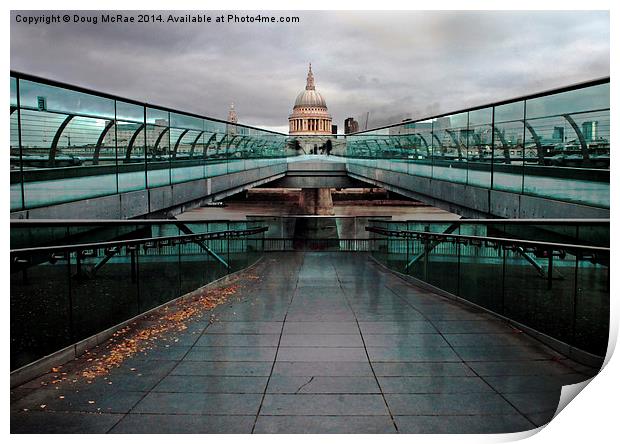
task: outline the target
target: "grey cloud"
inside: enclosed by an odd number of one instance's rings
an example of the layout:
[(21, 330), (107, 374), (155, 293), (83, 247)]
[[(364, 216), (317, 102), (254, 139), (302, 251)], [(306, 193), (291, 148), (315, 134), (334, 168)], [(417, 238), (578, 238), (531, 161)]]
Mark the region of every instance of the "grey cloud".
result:
[[(324, 94), (335, 122), (341, 129), (344, 117), (369, 115), (369, 127), (390, 123), (406, 117), (423, 117), (431, 113), (443, 112), (609, 75), (609, 15), (605, 12), (572, 11), (556, 12), (483, 12), (471, 11), (421, 12), (338, 12), (260, 11), (267, 15), (296, 15), (302, 18), (300, 24), (196, 24), (88, 25), (84, 24), (27, 26), (11, 21), (11, 68), (128, 97), (224, 119), (229, 105), (233, 100), (242, 122), (252, 125), (285, 128), (295, 95), (304, 87), (307, 63), (312, 61), (318, 90)], [(19, 14), (37, 15), (37, 11), (13, 11), (12, 16)], [(222, 12), (208, 11), (214, 17)], [(82, 11), (78, 14), (100, 14)]]

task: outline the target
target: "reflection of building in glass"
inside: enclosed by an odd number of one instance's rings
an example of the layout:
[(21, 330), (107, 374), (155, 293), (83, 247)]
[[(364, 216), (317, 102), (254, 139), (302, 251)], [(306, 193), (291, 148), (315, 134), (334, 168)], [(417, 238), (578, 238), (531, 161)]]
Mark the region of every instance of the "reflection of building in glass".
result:
[(593, 141), (597, 139), (597, 135), (598, 121), (587, 121), (582, 124), (582, 131), (584, 138), (588, 141)]
[(359, 131), (359, 123), (352, 117), (348, 117), (350, 118), (345, 119), (344, 126), (345, 130), (345, 134), (349, 134), (354, 133)]
[(313, 73), (310, 65), (307, 77), (307, 84), (305, 90), (300, 93), (296, 98), (292, 113), (289, 117), (289, 134), (294, 135), (331, 135), (332, 127), (331, 123), (332, 119), (328, 112), (325, 100), (323, 97), (315, 88)]
[(555, 142), (563, 142), (564, 140), (564, 127), (560, 126), (555, 126), (553, 132), (552, 140)]

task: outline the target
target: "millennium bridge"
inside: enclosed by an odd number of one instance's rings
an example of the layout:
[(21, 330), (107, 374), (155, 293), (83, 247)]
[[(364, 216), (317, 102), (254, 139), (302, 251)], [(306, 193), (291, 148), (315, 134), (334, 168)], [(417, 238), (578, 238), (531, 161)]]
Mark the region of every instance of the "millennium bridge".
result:
[[(10, 125), (11, 285), (11, 431), (17, 433), (504, 433), (530, 430), (548, 423), (556, 413), (562, 387), (587, 380), (598, 374), (607, 352), (609, 329), (609, 161), (610, 147), (608, 78), (352, 134), (306, 139), (184, 112), (11, 71)], [(455, 220), (397, 220), (363, 215), (336, 217), (329, 210), (331, 198), (325, 188), (382, 188), (462, 216)], [(189, 219), (183, 212), (259, 186), (303, 189), (299, 216), (248, 216), (242, 220)], [(309, 141), (323, 151), (303, 149)]]

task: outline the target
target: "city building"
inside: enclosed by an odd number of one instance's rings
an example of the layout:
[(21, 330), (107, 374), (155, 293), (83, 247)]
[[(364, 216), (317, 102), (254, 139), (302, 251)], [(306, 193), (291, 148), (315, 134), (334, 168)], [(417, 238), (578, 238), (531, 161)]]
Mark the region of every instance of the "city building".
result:
[[(228, 117), (227, 121), (232, 124), (237, 124), (238, 122), (238, 118), (237, 113), (234, 107), (234, 103), (231, 103), (230, 108), (228, 113)], [(238, 128), (234, 125), (227, 125), (227, 134), (234, 135), (236, 134), (236, 128)]]
[(344, 126), (345, 130), (345, 134), (349, 134), (354, 133), (359, 131), (359, 123), (352, 117), (348, 117), (350, 118), (345, 119)]
[(312, 69), (310, 63), (307, 79), (307, 83), (305, 89), (296, 98), (292, 113), (289, 117), (289, 135), (327, 135), (331, 134), (332, 128), (332, 119), (330, 115), (324, 97), (317, 91), (316, 91)]

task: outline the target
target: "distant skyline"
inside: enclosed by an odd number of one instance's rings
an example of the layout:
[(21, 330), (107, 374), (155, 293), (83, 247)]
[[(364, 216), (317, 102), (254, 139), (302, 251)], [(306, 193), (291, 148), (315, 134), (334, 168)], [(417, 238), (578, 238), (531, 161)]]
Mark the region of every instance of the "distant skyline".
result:
[[(226, 120), (230, 103), (234, 101), (240, 123), (288, 132), (288, 118), (296, 96), (305, 86), (308, 63), (312, 62), (317, 89), (325, 98), (334, 122), (342, 133), (344, 118), (369, 115), (369, 128), (513, 97), (609, 75), (609, 13), (596, 11), (401, 11), (397, 12), (277, 11), (235, 12), (239, 15), (299, 16), (299, 23), (181, 24), (177, 23), (147, 24), (46, 24), (29, 25), (15, 22), (16, 15), (65, 14), (61, 11), (11, 11), (11, 69), (83, 86), (138, 100)], [(205, 14), (212, 17), (228, 13), (215, 11), (161, 11), (164, 15)], [(102, 11), (79, 11), (78, 15), (100, 15)], [(126, 15), (137, 16), (140, 11), (126, 11)]]

